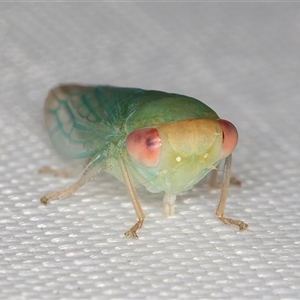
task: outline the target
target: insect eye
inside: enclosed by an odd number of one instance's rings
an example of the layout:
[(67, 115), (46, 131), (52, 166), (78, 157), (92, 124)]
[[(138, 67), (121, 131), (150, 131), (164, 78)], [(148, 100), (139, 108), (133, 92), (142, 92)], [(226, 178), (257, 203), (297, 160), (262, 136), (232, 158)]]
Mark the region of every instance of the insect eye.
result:
[(224, 158), (231, 154), (235, 148), (237, 144), (238, 140), (238, 134), (237, 130), (233, 124), (225, 120), (219, 120), (219, 124), (221, 125), (223, 139), (222, 148), (222, 158)]
[(157, 128), (145, 128), (138, 130), (134, 131), (129, 134), (126, 140), (126, 148), (130, 156), (136, 161), (140, 164), (144, 166), (149, 168), (153, 168), (157, 166), (160, 160), (160, 156), (161, 140), (159, 136)]

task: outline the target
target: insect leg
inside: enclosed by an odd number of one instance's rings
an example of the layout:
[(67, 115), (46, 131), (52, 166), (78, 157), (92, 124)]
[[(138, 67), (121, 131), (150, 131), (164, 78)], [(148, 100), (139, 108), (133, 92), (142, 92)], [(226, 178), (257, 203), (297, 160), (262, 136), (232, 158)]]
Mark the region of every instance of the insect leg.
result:
[(174, 215), (175, 209), (175, 205), (176, 195), (174, 194), (170, 194), (166, 193), (163, 199), (164, 214), (167, 216), (169, 216)]
[[(78, 166), (75, 167), (77, 168), (72, 167), (71, 169), (67, 170), (61, 169), (57, 169), (53, 167), (49, 166), (45, 165), (47, 166), (44, 166), (38, 170), (38, 174), (44, 175), (45, 174), (50, 174), (56, 177), (60, 177), (65, 178), (73, 177), (76, 171)], [(85, 169), (86, 166), (90, 163), (92, 158), (91, 157), (87, 159), (86, 159), (84, 163), (80, 165), (80, 170)]]
[(224, 176), (220, 199), (216, 212), (217, 217), (226, 225), (233, 224), (238, 226), (240, 231), (245, 230), (248, 226), (247, 224), (242, 221), (229, 218), (225, 217), (224, 214), (225, 209), (228, 190), (228, 187), (230, 183), (230, 175), (232, 159), (232, 155), (230, 155), (225, 159), (224, 172)]
[(210, 172), (209, 182), (209, 186), (212, 188), (220, 188), (221, 184), (217, 179), (218, 165), (217, 167), (212, 169)]
[(45, 166), (38, 170), (39, 175), (40, 174), (51, 174), (55, 176), (56, 177), (61, 177), (66, 178), (70, 177), (70, 176), (69, 172), (65, 171), (66, 170), (61, 170), (53, 168), (49, 166)]
[(137, 234), (136, 233), (137, 230), (142, 227), (145, 216), (141, 207), (137, 193), (132, 184), (129, 173), (123, 160), (120, 156), (118, 160), (119, 165), (121, 170), (125, 185), (126, 185), (128, 191), (137, 216), (138, 220), (135, 225), (128, 230), (125, 234), (126, 237), (134, 238), (138, 238)]
[(48, 193), (41, 198), (40, 200), (43, 204), (47, 205), (48, 201), (55, 198), (63, 198), (77, 191), (80, 187), (84, 185), (94, 176), (98, 173), (100, 169), (100, 165), (99, 165), (103, 159), (103, 157), (96, 156), (96, 157), (91, 159), (88, 163), (84, 169), (80, 178), (74, 183), (65, 189), (60, 190)]
[[(218, 166), (212, 169), (210, 173), (209, 181), (208, 183), (211, 188), (221, 188), (222, 186), (222, 182), (220, 181), (218, 181), (217, 177), (220, 163)], [(233, 185), (240, 187), (241, 185), (242, 184), (240, 180), (235, 177), (231, 176), (230, 179), (230, 184)]]

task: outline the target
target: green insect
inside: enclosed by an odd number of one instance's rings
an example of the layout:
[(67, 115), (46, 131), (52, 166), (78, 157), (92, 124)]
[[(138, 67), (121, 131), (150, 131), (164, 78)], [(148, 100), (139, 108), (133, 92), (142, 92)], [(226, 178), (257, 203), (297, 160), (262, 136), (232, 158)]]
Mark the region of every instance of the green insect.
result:
[(149, 191), (153, 193), (164, 191), (165, 195), (163, 201), (164, 212), (166, 216), (174, 214), (174, 206), (177, 194), (190, 189), (209, 172), (215, 169), (221, 160), (225, 158), (224, 175), (220, 200), (216, 212), (217, 217), (226, 224), (236, 224), (242, 231), (249, 226), (241, 221), (225, 217), (224, 213), (230, 177), (232, 153), (237, 143), (238, 135), (236, 128), (230, 122), (220, 119), (214, 111), (202, 102), (190, 97), (157, 91), (150, 91), (133, 88), (120, 88), (108, 86), (96, 86), (62, 85), (51, 90), (45, 102), (44, 110), (45, 124), (52, 143), (58, 152), (70, 158), (77, 159), (86, 159), (87, 163), (79, 179), (73, 184), (65, 189), (47, 194), (41, 198), (41, 202), (45, 204), (51, 199), (64, 197), (75, 192), (79, 188), (85, 184), (101, 170), (110, 173), (126, 185), (138, 219), (134, 226), (124, 234), (129, 237), (137, 238), (137, 230), (142, 227), (145, 217), (136, 191), (134, 187), (141, 184)]

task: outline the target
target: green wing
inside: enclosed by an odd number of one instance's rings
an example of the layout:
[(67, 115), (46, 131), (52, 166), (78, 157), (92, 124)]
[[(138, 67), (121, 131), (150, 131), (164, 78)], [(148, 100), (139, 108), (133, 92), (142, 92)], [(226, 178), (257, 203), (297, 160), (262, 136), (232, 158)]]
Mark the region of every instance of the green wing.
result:
[(51, 142), (57, 151), (66, 156), (72, 158), (85, 158), (104, 148), (108, 142), (116, 140), (122, 135), (122, 130), (126, 114), (130, 114), (131, 106), (125, 105), (121, 106), (120, 102), (132, 103), (131, 99), (138, 99), (142, 91), (138, 89), (115, 88), (107, 86), (99, 86), (95, 87), (91, 86), (67, 85), (56, 87), (50, 91), (44, 106), (44, 115), (45, 125), (50, 137)]

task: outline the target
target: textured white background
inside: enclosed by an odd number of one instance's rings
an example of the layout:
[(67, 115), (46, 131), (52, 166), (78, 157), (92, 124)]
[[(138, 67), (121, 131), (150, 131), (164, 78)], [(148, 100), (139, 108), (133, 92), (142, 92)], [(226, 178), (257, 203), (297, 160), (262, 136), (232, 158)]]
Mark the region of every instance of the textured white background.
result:
[[(300, 3), (29, 3), (0, 3), (0, 282), (0, 299), (188, 299), (295, 299), (300, 297), (300, 169), (299, 165), (300, 61)], [(48, 143), (42, 124), (42, 105), (48, 89), (57, 84), (72, 82), (87, 84), (106, 84), (176, 92), (198, 98), (213, 108), (220, 116), (233, 122), (239, 130), (240, 140), (234, 155), (233, 172), (243, 183), (241, 188), (231, 187), (226, 215), (245, 220), (250, 226), (248, 232), (238, 233), (237, 228), (223, 225), (213, 216), (220, 191), (210, 190), (205, 182), (180, 196), (176, 205), (177, 215), (167, 219), (162, 214), (162, 194), (148, 194), (141, 189), (142, 202), (147, 218), (137, 240), (125, 239), (122, 234), (134, 223), (135, 215), (124, 186), (107, 174), (102, 174), (74, 195), (62, 201), (53, 201), (47, 208), (40, 205), (39, 198), (46, 192), (66, 186), (74, 180), (37, 175), (37, 170), (44, 165), (63, 166)]]

